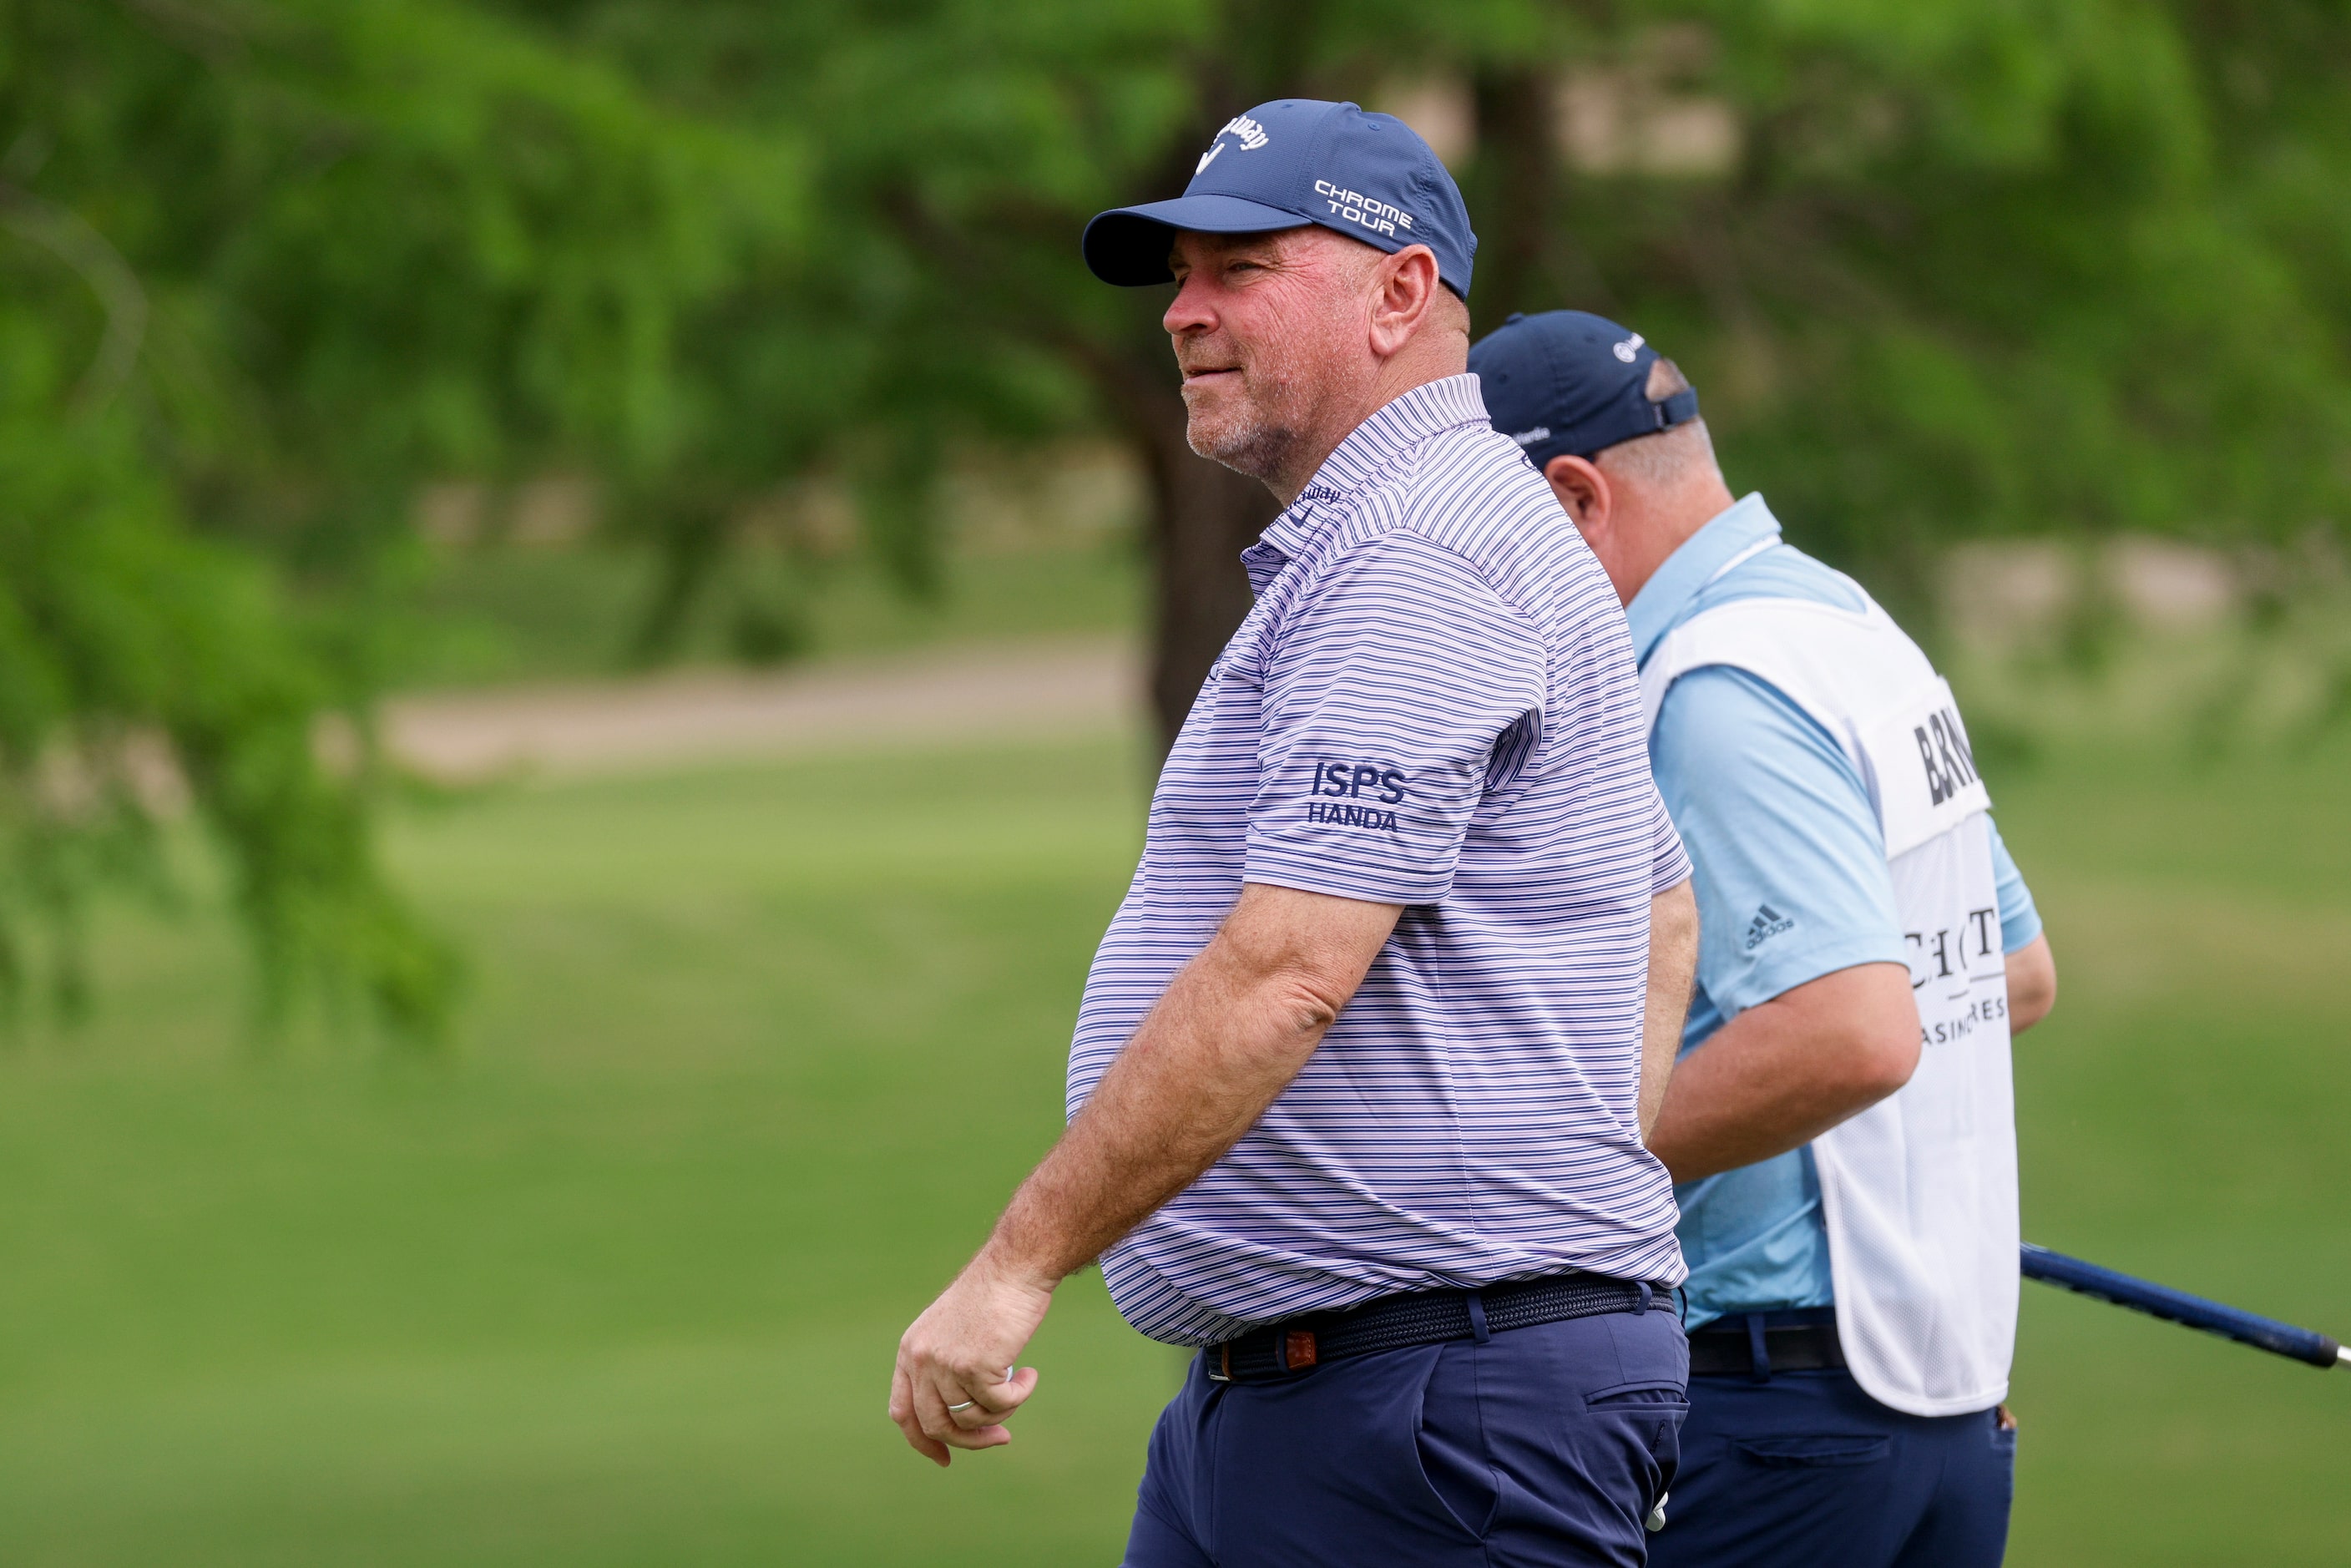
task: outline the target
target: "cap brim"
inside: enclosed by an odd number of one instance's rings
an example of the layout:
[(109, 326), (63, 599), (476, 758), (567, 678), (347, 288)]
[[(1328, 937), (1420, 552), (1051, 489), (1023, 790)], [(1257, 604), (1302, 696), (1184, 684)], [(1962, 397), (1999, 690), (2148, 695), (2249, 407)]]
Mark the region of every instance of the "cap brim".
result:
[(1311, 220), (1298, 214), (1240, 197), (1204, 193), (1105, 212), (1095, 216), (1085, 228), (1081, 243), (1085, 262), (1097, 277), (1113, 285), (1134, 287), (1174, 281), (1168, 263), (1173, 234), (1182, 231), (1218, 234), (1262, 233), (1309, 225)]

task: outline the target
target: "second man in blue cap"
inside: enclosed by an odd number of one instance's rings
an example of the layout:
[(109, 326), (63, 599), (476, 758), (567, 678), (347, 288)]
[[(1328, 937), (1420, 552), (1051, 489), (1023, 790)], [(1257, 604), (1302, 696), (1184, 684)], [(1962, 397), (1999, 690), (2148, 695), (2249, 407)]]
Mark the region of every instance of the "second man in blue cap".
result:
[(1687, 382), (1636, 333), (1596, 316), (1565, 311), (1512, 319), (1471, 351), (1490, 413), (1550, 485), (1627, 604), (1656, 778), (1694, 863), (1702, 925), (1697, 993), (1652, 1146), (1677, 1177), (1694, 1372), (1680, 1473), (1649, 1561), (1671, 1568), (1992, 1568), (2004, 1552), (2015, 1440), (2003, 1407), (2018, 1291), (2017, 1186), (2008, 1042), (2054, 1000), (2054, 970), (2031, 897), (2000, 839), (1949, 685), (1859, 585), (1788, 546), (1760, 495), (1732, 501)]

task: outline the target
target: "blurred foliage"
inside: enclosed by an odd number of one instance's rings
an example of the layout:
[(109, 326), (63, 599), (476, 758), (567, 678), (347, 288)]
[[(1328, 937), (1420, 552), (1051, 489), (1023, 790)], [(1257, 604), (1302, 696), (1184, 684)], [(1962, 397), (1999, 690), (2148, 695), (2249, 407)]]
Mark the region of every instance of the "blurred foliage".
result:
[(1593, 240), (1631, 312), (1692, 339), (1729, 461), (1839, 558), (1917, 575), (1954, 534), (2081, 528), (2281, 539), (2345, 515), (2351, 480), (2351, 208), (2324, 193), (2351, 173), (2351, 6), (2287, 3), (2260, 5), (2080, 4), (1924, 8), (1865, 4), (1721, 9), (1718, 78), (1745, 109), (1751, 139), (1734, 183), (1716, 196), (1694, 193), (1648, 231)]
[(60, 1010), (72, 1017), (87, 998), (79, 936), (89, 891), (110, 879), (166, 888), (152, 817), (184, 788), (233, 858), (237, 901), (260, 950), (266, 1013), (281, 1015), (298, 977), (318, 972), (362, 986), (385, 1020), (412, 1037), (430, 1037), (444, 1014), (453, 974), (450, 954), (387, 888), (374, 867), (361, 788), (320, 768), (314, 719), (330, 697), (322, 666), (256, 564), (177, 528), (169, 497), (146, 472), (123, 418), (56, 421), (16, 398), (0, 409), (0, 994), (13, 1013), (28, 980), (28, 950), (37, 932), (49, 941), (48, 977)]
[[(382, 882), (371, 844), (369, 806), (381, 786), (363, 721), (379, 660), (364, 601), (399, 542), (419, 479), (451, 472), (512, 476), (574, 463), (664, 497), (685, 491), (726, 401), (684, 340), (722, 297), (737, 300), (761, 257), (788, 254), (803, 175), (789, 143), (718, 132), (650, 101), (622, 74), (476, 7), (425, 1), (15, 0), (0, 16), (0, 989), (14, 998), (44, 939), (61, 1001), (81, 992), (74, 936), (89, 892), (110, 879), (162, 883), (152, 818), (183, 789), (229, 857), (274, 1013), (314, 977), (365, 992), (388, 1023), (429, 1037), (449, 1008), (452, 956)], [(321, 762), (319, 716), (341, 710), (361, 742), (334, 767)], [(332, 594), (287, 592), (286, 573)]]
[[(1475, 134), (1458, 166), (1484, 245), (1474, 306), (1482, 328), (1510, 308), (1593, 308), (1631, 322), (1691, 370), (1735, 482), (1766, 489), (1796, 538), (1913, 603), (1939, 546), (1962, 534), (2133, 529), (2274, 542), (2344, 517), (2351, 485), (2351, 0), (1462, 0), (1456, 5), (1085, 0), (0, 0), (0, 569), (3, 984), (42, 931), (69, 947), (78, 899), (105, 877), (155, 875), (138, 748), (160, 737), (235, 865), (278, 993), (322, 959), (419, 1028), (446, 1006), (449, 964), (372, 871), (366, 704), (388, 657), (370, 602), (398, 572), (419, 483), (454, 476), (497, 486), (559, 471), (596, 480), (611, 526), (661, 561), (643, 625), (648, 653), (673, 643), (700, 596), (732, 582), (737, 647), (777, 657), (805, 638), (791, 601), (729, 565), (784, 481), (823, 471), (860, 497), (872, 553), (912, 588), (936, 576), (935, 479), (958, 449), (1106, 431), (1126, 440), (1153, 483), (1158, 706), (1171, 726), (1247, 598), (1231, 558), (1267, 503), (1187, 454), (1155, 291), (1106, 289), (1083, 272), (1075, 239), (1096, 209), (1179, 191), (1214, 126), (1252, 102), (1297, 92), (1392, 105), (1433, 87), (1456, 91)], [(1731, 127), (1720, 159), (1597, 158), (1558, 128), (1597, 106), (1626, 127), (1696, 108)], [(354, 716), (357, 762), (322, 769), (307, 737), (329, 710)]]
[[(1987, 5), (1873, 0), (1359, 3), (901, 0), (897, 4), (510, 0), (506, 9), (631, 72), (656, 95), (745, 128), (806, 127), (821, 221), (823, 314), (854, 324), (854, 341), (818, 359), (855, 439), (834, 456), (911, 493), (955, 441), (1013, 439), (1090, 422), (1126, 434), (1158, 487), (1163, 664), (1196, 551), (1228, 554), (1229, 531), (1186, 522), (1186, 506), (1248, 509), (1248, 495), (1188, 495), (1157, 291), (1105, 289), (1082, 270), (1074, 238), (1097, 209), (1178, 192), (1213, 127), (1249, 104), (1291, 92), (1392, 104), (1436, 84), (1467, 90), (1477, 141), (1458, 168), (1483, 241), (1474, 307), (1482, 330), (1513, 308), (1592, 308), (1630, 321), (1691, 370), (1735, 483), (1765, 488), (1800, 541), (1860, 571), (1915, 614), (1937, 550), (1964, 534), (2126, 529), (2274, 541), (2345, 516), (2351, 488), (2351, 4), (2025, 0)], [(1569, 156), (1575, 92), (1625, 131), (1675, 110), (1727, 109), (1735, 141), (1715, 167)], [(896, 507), (885, 537), (911, 576), (922, 571), (921, 510)]]

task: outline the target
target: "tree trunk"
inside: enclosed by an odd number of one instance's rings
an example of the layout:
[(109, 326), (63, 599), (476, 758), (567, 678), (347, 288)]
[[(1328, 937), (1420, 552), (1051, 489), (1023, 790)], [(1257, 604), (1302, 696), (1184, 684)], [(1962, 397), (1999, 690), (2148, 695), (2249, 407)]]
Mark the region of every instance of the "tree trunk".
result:
[[(1154, 298), (1147, 319), (1137, 319), (1121, 350), (1090, 343), (1075, 356), (1114, 408), (1149, 478), (1152, 589), (1148, 693), (1163, 758), (1172, 746), (1211, 666), (1252, 605), (1252, 593), (1238, 558), (1280, 509), (1263, 484), (1193, 454), (1168, 342), (1156, 319), (1165, 298)], [(1325, 91), (1307, 68), (1321, 8), (1310, 0), (1224, 0), (1217, 42), (1195, 61), (1197, 110), (1191, 124), (1171, 138), (1147, 191), (1151, 200), (1180, 195), (1196, 172), (1197, 155), (1229, 114), (1281, 95), (1343, 97)]]
[(1472, 86), (1479, 150), (1466, 193), (1480, 239), (1472, 305), (1478, 336), (1492, 331), (1511, 311), (1549, 309), (1563, 301), (1542, 297), (1553, 292), (1545, 253), (1557, 177), (1552, 132), (1552, 88), (1547, 74), (1531, 67), (1514, 66), (1479, 72)]
[(1262, 483), (1193, 454), (1185, 438), (1186, 411), (1178, 396), (1165, 398), (1145, 444), (1153, 494), (1152, 542), (1154, 567), (1149, 691), (1162, 756), (1171, 747), (1207, 674), (1252, 604), (1251, 591), (1238, 558), (1280, 509)]
[(1155, 341), (1138, 331), (1121, 352), (1085, 340), (1064, 340), (1063, 346), (1098, 388), (1123, 430), (1147, 476), (1151, 496), (1149, 528), (1152, 586), (1148, 693), (1162, 757), (1171, 747), (1208, 671), (1252, 604), (1251, 591), (1238, 558), (1279, 512), (1280, 505), (1261, 483), (1193, 454), (1186, 440), (1187, 414), (1164, 336)]

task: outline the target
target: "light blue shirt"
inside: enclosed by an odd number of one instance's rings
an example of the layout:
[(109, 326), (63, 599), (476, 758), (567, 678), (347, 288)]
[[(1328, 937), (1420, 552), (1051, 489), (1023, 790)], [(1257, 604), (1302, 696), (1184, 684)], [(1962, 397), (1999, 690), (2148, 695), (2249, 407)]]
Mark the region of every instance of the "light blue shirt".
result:
[[(1732, 1015), (1828, 973), (1865, 962), (1907, 962), (1878, 823), (1861, 777), (1834, 738), (1772, 685), (1741, 670), (1716, 666), (1694, 671), (1671, 686), (1649, 737), (1656, 782), (1693, 863), (1701, 925), (1697, 991), (1684, 1032), (1683, 1052), (1698, 1049)], [(1817, 1179), (1808, 1147), (1676, 1188), (1692, 1326), (1729, 1312), (1825, 1306), (1834, 1299)], [(1781, 529), (1760, 495), (1750, 495), (1709, 522), (1670, 557), (1627, 607), (1636, 656), (1644, 664), (1667, 632), (1703, 611), (1748, 597), (1793, 597), (1857, 610), (1862, 601), (1839, 574), (1777, 539)], [(2042, 929), (2031, 895), (1995, 827), (1991, 836), (2005, 951), (2027, 946)]]
[(1103, 1277), (1119, 1309), (1140, 1332), (1173, 1343), (1215, 1343), (1259, 1323), (1405, 1291), (1480, 1286), (1584, 1269), (1669, 1286), (1681, 1280), (1670, 1179), (1640, 1138), (1638, 1098), (1650, 898), (1687, 873), (1648, 768), (1633, 653), (1614, 590), (1541, 477), (1490, 424), (1474, 378), (1464, 374), (1405, 392), (1349, 435), (1245, 557), (1257, 601), (1209, 675), (1156, 782), (1141, 864), (1090, 970), (1071, 1054), (1067, 1107), (1076, 1114), (1181, 967), (1206, 946), (1248, 882), (1406, 906), (1363, 983), (1300, 1073), (1231, 1151), (1102, 1256)]

